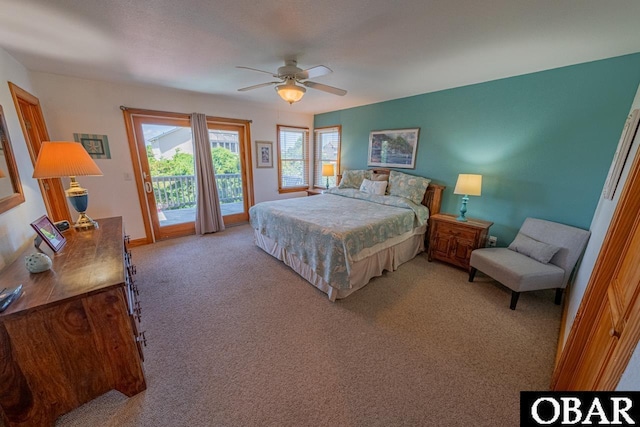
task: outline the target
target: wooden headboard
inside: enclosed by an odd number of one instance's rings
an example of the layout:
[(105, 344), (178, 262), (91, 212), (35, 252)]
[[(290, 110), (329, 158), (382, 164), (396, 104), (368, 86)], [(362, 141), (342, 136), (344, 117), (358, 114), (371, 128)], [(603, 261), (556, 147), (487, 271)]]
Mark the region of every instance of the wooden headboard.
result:
[[(428, 187), (425, 193), (422, 203), (425, 206), (429, 209), (429, 214), (432, 215), (440, 213), (441, 208), (442, 196), (446, 186), (435, 184), (431, 182)], [(390, 175), (390, 169), (376, 168), (370, 170), (372, 170), (373, 174)], [(338, 174), (336, 184), (339, 184), (341, 179), (342, 175)]]

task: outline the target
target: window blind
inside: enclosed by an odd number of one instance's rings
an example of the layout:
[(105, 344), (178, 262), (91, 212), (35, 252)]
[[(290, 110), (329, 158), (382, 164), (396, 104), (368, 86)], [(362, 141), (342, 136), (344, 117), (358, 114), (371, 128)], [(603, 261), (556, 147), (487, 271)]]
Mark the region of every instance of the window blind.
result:
[(281, 190), (301, 188), (307, 188), (309, 184), (309, 168), (308, 147), (309, 129), (292, 127), (278, 126), (279, 172), (279, 184)]

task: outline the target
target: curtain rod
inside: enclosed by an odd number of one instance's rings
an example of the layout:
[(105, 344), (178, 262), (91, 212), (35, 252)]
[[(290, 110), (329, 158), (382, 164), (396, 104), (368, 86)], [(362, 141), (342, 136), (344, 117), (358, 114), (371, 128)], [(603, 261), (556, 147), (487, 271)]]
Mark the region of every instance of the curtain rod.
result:
[[(187, 113), (180, 113), (164, 111), (156, 110), (152, 110), (130, 107), (125, 106), (121, 105), (119, 108), (123, 111), (130, 111), (134, 113), (137, 112), (150, 115), (153, 114), (158, 115), (181, 116), (191, 116)], [(253, 120), (237, 119), (227, 118), (215, 116), (211, 116), (207, 115), (207, 119), (226, 121), (225, 120), (232, 122), (231, 123), (240, 121), (249, 123), (253, 123)]]

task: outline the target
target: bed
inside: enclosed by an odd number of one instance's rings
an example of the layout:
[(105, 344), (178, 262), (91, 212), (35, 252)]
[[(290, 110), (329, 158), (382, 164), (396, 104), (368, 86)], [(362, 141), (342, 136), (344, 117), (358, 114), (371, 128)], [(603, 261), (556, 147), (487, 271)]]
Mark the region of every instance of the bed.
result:
[[(423, 251), (429, 215), (440, 212), (442, 193), (445, 187), (431, 183), (428, 179), (385, 169), (377, 169), (365, 171), (345, 171), (339, 186), (328, 190), (323, 195), (258, 203), (249, 209), (250, 223), (253, 228), (256, 246), (285, 263), (315, 287), (326, 293), (331, 301), (344, 298), (366, 285), (371, 278), (382, 275), (383, 271), (394, 271), (402, 264), (410, 260)], [(383, 194), (370, 192), (363, 185), (385, 180), (385, 174), (389, 190)]]

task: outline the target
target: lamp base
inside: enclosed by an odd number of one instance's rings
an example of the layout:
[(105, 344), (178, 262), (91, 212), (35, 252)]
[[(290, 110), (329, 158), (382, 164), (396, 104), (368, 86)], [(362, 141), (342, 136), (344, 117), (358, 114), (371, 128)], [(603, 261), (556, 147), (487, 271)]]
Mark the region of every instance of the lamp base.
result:
[(99, 224), (94, 220), (87, 216), (84, 212), (80, 212), (80, 214), (74, 226), (77, 229), (99, 228)]
[(462, 204), (460, 210), (460, 214), (456, 219), (459, 221), (463, 222), (467, 222), (467, 220), (465, 216), (465, 214), (467, 211), (467, 203), (469, 199), (467, 195), (464, 195), (462, 199)]

